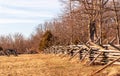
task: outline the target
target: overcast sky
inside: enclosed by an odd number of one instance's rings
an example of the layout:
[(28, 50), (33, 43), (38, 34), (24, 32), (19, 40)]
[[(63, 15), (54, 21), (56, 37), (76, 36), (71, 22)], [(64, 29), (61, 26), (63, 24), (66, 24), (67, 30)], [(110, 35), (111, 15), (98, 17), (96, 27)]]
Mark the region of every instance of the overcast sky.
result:
[(39, 26), (38, 25), (38, 24), (43, 23), (43, 22), (51, 19), (57, 15), (59, 13), (60, 13), (61, 8), (59, 0), (0, 0), (0, 35), (6, 35), (10, 33), (13, 34), (17, 32), (21, 33), (27, 37), (34, 31), (35, 27)]

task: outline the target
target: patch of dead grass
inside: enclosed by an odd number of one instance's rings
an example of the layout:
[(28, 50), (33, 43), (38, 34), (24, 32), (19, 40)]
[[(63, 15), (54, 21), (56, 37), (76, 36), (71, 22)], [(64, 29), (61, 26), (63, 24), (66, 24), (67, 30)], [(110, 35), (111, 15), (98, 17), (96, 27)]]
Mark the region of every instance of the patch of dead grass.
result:
[[(95, 71), (99, 69), (104, 66), (86, 66), (85, 64), (81, 63), (80, 63), (78, 59), (73, 59), (70, 61), (68, 61), (69, 57), (62, 58), (58, 56), (49, 54), (48, 55), (40, 54), (37, 54), (33, 55), (21, 55), (17, 57), (12, 56), (10, 57), (1, 56), (0, 59), (0, 76), (89, 76)], [(104, 70), (98, 74), (94, 75), (97, 76), (120, 76), (119, 70), (120, 72), (120, 67), (118, 66), (112, 66)]]

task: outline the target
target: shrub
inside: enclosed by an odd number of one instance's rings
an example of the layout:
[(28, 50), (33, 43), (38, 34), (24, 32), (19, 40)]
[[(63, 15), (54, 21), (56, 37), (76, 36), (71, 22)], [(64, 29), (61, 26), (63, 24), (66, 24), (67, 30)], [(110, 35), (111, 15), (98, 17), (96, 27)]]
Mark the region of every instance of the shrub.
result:
[(52, 42), (52, 38), (53, 36), (51, 32), (52, 31), (47, 30), (44, 34), (41, 41), (40, 42), (39, 46), (39, 50), (42, 50), (50, 46), (51, 46)]

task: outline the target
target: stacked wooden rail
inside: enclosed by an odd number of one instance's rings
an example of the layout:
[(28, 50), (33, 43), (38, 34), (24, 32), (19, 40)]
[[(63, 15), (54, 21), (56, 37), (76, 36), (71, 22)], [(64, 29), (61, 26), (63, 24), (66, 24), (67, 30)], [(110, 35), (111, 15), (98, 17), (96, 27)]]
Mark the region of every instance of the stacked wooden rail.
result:
[[(53, 46), (44, 50), (45, 55), (46, 54), (49, 54), (54, 53), (52, 54), (57, 54), (63, 58), (67, 56), (67, 55), (71, 57), (70, 58), (69, 60), (75, 59), (73, 58), (76, 56), (78, 56), (80, 61), (82, 62), (82, 61), (86, 60), (88, 61), (88, 65), (92, 65), (97, 63), (100, 64), (106, 64), (113, 61), (117, 58), (120, 57), (120, 48), (119, 48), (120, 46), (117, 46), (111, 43), (108, 43), (108, 45), (99, 45), (92, 42), (87, 42), (89, 43), (84, 43), (81, 45), (77, 45), (61, 46)], [(118, 60), (113, 64), (120, 64), (120, 60)]]
[(113, 64), (115, 64), (120, 65), (120, 45), (115, 45), (112, 43), (114, 40), (113, 41), (109, 43), (106, 45), (100, 45), (92, 42), (82, 43), (82, 45), (77, 45), (61, 46), (53, 46), (44, 50), (45, 55), (46, 54), (49, 54), (54, 53), (52, 54), (57, 54), (62, 58), (67, 57), (65, 56), (69, 56), (71, 57), (67, 60), (73, 60), (71, 59), (75, 58), (75, 56), (78, 56), (80, 61), (83, 62), (84, 60), (87, 61), (87, 65), (89, 65), (100, 64), (104, 65), (103, 67), (94, 72), (91, 76), (94, 76), (95, 74), (100, 72), (109, 66)]

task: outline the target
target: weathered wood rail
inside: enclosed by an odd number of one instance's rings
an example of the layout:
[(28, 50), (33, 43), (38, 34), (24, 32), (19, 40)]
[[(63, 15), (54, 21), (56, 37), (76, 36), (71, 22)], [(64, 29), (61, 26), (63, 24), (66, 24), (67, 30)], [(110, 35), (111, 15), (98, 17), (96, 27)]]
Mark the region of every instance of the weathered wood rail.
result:
[(78, 56), (80, 61), (81, 62), (85, 61), (83, 60), (87, 61), (86, 65), (90, 66), (91, 65), (95, 65), (99, 64), (104, 65), (103, 67), (94, 72), (91, 76), (93, 76), (97, 73), (98, 73), (106, 68), (111, 65), (114, 64), (120, 65), (120, 45), (116, 45), (112, 44), (113, 40), (112, 42), (108, 43), (108, 45), (102, 45), (96, 44), (92, 42), (83, 43), (82, 41), (82, 45), (77, 45), (61, 46), (53, 46), (44, 50), (44, 53), (47, 54), (52, 54), (50, 53), (57, 54), (62, 58), (67, 57), (65, 56), (70, 56), (69, 60), (68, 58), (69, 61), (75, 58), (75, 56)]
[[(117, 58), (120, 57), (120, 48), (119, 48), (120, 46), (117, 45), (117, 46), (111, 43), (110, 43), (107, 45), (99, 45), (92, 42), (86, 42), (88, 43), (84, 43), (81, 45), (77, 45), (61, 46), (53, 46), (44, 50), (44, 53), (47, 54), (52, 54), (50, 53), (54, 54), (58, 54), (58, 56), (60, 56), (62, 58), (66, 57), (67, 55), (71, 57), (67, 60), (71, 60), (74, 59), (75, 56), (78, 56), (80, 61), (83, 62), (81, 61), (87, 60), (88, 64), (86, 65), (92, 65), (97, 63), (102, 64), (106, 64), (113, 61)], [(120, 60), (118, 60), (113, 64), (120, 64)]]

